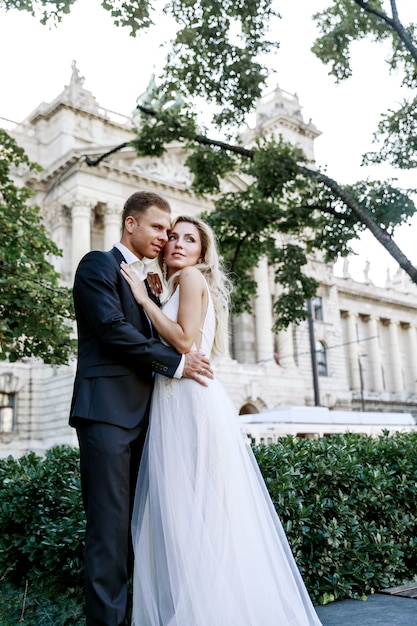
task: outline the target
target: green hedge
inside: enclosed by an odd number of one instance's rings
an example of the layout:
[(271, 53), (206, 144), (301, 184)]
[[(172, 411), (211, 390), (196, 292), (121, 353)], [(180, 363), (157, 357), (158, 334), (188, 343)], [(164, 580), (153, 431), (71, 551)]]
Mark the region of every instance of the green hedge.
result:
[(358, 598), (378, 590), (401, 584), (417, 576), (417, 433), (396, 434), (392, 436), (386, 433), (379, 438), (350, 434), (317, 440), (285, 438), (278, 445), (255, 447), (255, 453), (275, 506), (279, 514), (305, 582), (315, 602), (322, 603), (347, 597)]
[(43, 458), (31, 453), (18, 459), (9, 458), (0, 460), (0, 625), (13, 626), (21, 621), (32, 626), (72, 624), (84, 624), (83, 611), (83, 543), (85, 524), (80, 492), (79, 475), (79, 455), (77, 449), (62, 446), (51, 449)]
[[(255, 447), (254, 451), (307, 586), (315, 602), (320, 603), (348, 597), (358, 598), (377, 590), (403, 583), (417, 576), (417, 433), (391, 435), (387, 433), (378, 438), (349, 434), (318, 440), (283, 438), (279, 444)], [(32, 453), (18, 459), (0, 459), (0, 624), (17, 624), (24, 611), (25, 624), (82, 624), (83, 539), (85, 526), (79, 484), (78, 449), (57, 446), (42, 458)]]

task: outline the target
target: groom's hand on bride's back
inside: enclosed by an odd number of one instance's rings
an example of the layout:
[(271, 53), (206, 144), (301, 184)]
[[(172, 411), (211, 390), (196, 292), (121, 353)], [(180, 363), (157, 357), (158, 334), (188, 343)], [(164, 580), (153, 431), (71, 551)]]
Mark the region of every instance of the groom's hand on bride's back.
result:
[(210, 360), (202, 352), (190, 352), (185, 355), (185, 361), (183, 373), (183, 378), (192, 378), (204, 386), (208, 386), (207, 378), (212, 379), (214, 378), (214, 374), (210, 364)]

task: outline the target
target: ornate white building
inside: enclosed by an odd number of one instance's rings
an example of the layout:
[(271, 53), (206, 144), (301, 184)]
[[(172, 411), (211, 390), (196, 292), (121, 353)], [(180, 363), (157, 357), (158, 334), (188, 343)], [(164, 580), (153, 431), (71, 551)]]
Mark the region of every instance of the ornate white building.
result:
[[(331, 266), (312, 258), (309, 269), (320, 282), (317, 298), (312, 302), (313, 322), (300, 324), (277, 334), (272, 333), (272, 304), (275, 287), (272, 273), (265, 262), (261, 262), (255, 272), (258, 288), (252, 315), (246, 314), (234, 319), (230, 356), (221, 360), (216, 366), (218, 375), (224, 383), (239, 413), (254, 413), (274, 407), (326, 407), (330, 410), (417, 413), (417, 288), (399, 272), (384, 288), (373, 286), (366, 271), (364, 283), (351, 280), (346, 266), (343, 277), (335, 277)], [(138, 158), (132, 148), (126, 147), (92, 168), (87, 164), (85, 156), (93, 158), (132, 138), (132, 119), (101, 108), (94, 97), (83, 85), (84, 81), (73, 63), (71, 82), (53, 102), (41, 104), (11, 132), (32, 160), (43, 166), (41, 174), (19, 173), (21, 181), (35, 188), (34, 202), (40, 206), (50, 235), (63, 251), (63, 257), (54, 261), (65, 285), (71, 286), (75, 269), (81, 257), (91, 249), (109, 249), (120, 237), (122, 208), (127, 196), (140, 189), (153, 190), (168, 198), (174, 213), (198, 214), (211, 208), (211, 200), (198, 198), (190, 192), (190, 174), (184, 165), (185, 153), (181, 144), (170, 145), (163, 159)], [(17, 455), (33, 450), (40, 453), (53, 445), (61, 443), (76, 444), (74, 432), (67, 424), (76, 361), (65, 367), (51, 367), (31, 359), (17, 364), (0, 363), (0, 456)], [(249, 141), (258, 134), (278, 134), (302, 147), (309, 158), (314, 159), (314, 140), (320, 133), (312, 123), (304, 122), (298, 98), (278, 88), (258, 104), (255, 128), (245, 137)], [(236, 178), (227, 183), (229, 191), (243, 186), (244, 182)]]

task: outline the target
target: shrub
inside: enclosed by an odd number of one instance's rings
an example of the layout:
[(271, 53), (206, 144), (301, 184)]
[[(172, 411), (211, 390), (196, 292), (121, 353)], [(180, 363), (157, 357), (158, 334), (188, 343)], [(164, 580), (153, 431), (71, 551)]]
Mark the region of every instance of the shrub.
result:
[(5, 626), (12, 626), (21, 622), (35, 626), (62, 624), (80, 626), (85, 623), (83, 607), (83, 543), (85, 527), (79, 480), (79, 454), (77, 449), (62, 446), (51, 449), (43, 458), (31, 453), (18, 459), (9, 458), (0, 460), (0, 577), (1, 585), (0, 608), (0, 623)]
[(75, 596), (73, 592), (67, 593), (53, 594), (49, 586), (49, 580), (41, 580), (35, 581), (27, 579), (24, 587), (18, 587), (7, 582), (1, 581), (0, 610), (0, 625), (5, 626), (15, 626), (22, 623), (28, 626), (85, 626), (85, 619), (82, 592)]
[(24, 584), (26, 580), (48, 579), (52, 587), (59, 591), (83, 585), (83, 543), (85, 528), (79, 481), (79, 457), (78, 450), (63, 446), (50, 449), (43, 458), (31, 453), (16, 460), (11, 457), (0, 460), (0, 577), (17, 584)]
[[(334, 599), (359, 598), (376, 590), (402, 584), (417, 575), (417, 433), (385, 434), (378, 438), (352, 434), (339, 435), (319, 440), (284, 438), (276, 445), (254, 447), (254, 452), (309, 592), (316, 603), (325, 603)], [(79, 481), (79, 450), (67, 447), (56, 447), (41, 458), (31, 453), (17, 460), (10, 457), (0, 461), (0, 580), (2, 587), (0, 602), (0, 623), (8, 626), (17, 623), (23, 610), (25, 624), (65, 624), (75, 626), (82, 623), (84, 518)]]
[(302, 575), (314, 600), (319, 603), (346, 597), (359, 598), (376, 590), (404, 583), (417, 575), (417, 457), (416, 453), (417, 433), (396, 434), (392, 436), (386, 433), (378, 438), (353, 434), (345, 434), (319, 440), (285, 438), (277, 445), (256, 447), (254, 451), (275, 506), (282, 522)]

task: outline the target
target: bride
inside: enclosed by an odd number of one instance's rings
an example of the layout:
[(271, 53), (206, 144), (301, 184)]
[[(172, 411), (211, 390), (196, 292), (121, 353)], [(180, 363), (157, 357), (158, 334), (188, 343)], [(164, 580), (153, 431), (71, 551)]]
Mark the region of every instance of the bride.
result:
[[(133, 625), (141, 626), (321, 626), (301, 577), (251, 449), (242, 436), (234, 407), (218, 379), (210, 380), (205, 387), (190, 379), (178, 380), (156, 375), (147, 440), (141, 461), (132, 522), (132, 533), (135, 556), (133, 591)], [(149, 298), (143, 284), (126, 264), (122, 264), (122, 273), (162, 339), (180, 351), (201, 350), (211, 356), (221, 353), (227, 336), (227, 316), (228, 282), (221, 270), (213, 233), (205, 223), (193, 217), (181, 216), (174, 221), (163, 253), (170, 296), (161, 309)]]

